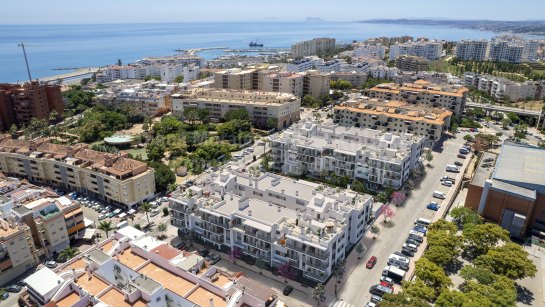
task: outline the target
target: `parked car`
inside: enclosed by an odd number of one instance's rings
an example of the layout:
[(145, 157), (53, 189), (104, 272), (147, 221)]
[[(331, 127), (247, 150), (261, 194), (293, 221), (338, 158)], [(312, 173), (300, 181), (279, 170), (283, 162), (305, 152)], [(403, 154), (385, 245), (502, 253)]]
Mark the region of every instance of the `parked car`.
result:
[(206, 257), (210, 252), (210, 251), (206, 249), (203, 249), (199, 251), (199, 253), (202, 257)]
[(380, 284), (382, 286), (390, 288), (393, 288), (393, 285), (387, 282), (383, 281), (381, 281)]
[(1, 297), (2, 299), (3, 300), (7, 300), (5, 299), (9, 298), (9, 293), (8, 292), (4, 292)]
[(98, 220), (102, 220), (108, 217), (109, 216), (105, 214), (101, 214), (98, 216)]
[(407, 241), (406, 239), (405, 243), (412, 244), (418, 246), (420, 246), (421, 243), (411, 238), (407, 238)]
[[(371, 301), (369, 302), (367, 302), (365, 306), (366, 307), (376, 307), (376, 303)], [(372, 297), (371, 300), (373, 299)], [(378, 298), (380, 298), (379, 296)]]
[(402, 249), (406, 249), (412, 251), (412, 252), (416, 252), (418, 247), (417, 246), (413, 244), (409, 244), (405, 243), (404, 245), (403, 243)]
[(431, 202), (431, 203), (427, 205), (427, 209), (435, 211), (438, 211), (440, 207), (440, 205), (436, 202)]
[(460, 158), (465, 159), (467, 156), (468, 155), (462, 154), (458, 154), (457, 157)]
[(51, 268), (55, 268), (57, 265), (58, 264), (54, 261), (47, 261), (45, 264), (46, 267)]
[(213, 254), (210, 256), (209, 254), (208, 258), (208, 262), (212, 265), (215, 264), (221, 260), (221, 257), (219, 255)]
[(391, 285), (395, 284), (394, 283), (393, 279), (389, 277), (385, 276), (381, 276), (380, 281), (382, 282), (386, 282)]
[(445, 186), (451, 187), (453, 184), (451, 181), (445, 180), (440, 182), (442, 183), (441, 184)]
[(294, 288), (290, 285), (286, 285), (284, 289), (283, 288), (283, 293), (286, 297), (287, 296), (292, 292)]
[(372, 295), (371, 297), (371, 301), (370, 303), (374, 305), (368, 305), (374, 307), (376, 306), (376, 303), (380, 302), (382, 299), (383, 298), (377, 295)]
[(16, 293), (20, 292), (22, 288), (23, 287), (21, 287), (17, 285), (11, 285), (5, 288), (5, 289), (7, 292)]
[(419, 226), (416, 226), (412, 229), (414, 230), (421, 233), (425, 235), (427, 232), (427, 228)]
[(458, 161), (456, 161), (453, 163), (457, 166), (463, 166), (463, 163)]
[(377, 261), (377, 260), (376, 256), (371, 256), (373, 257), (370, 257), (366, 264), (366, 268), (368, 269), (372, 269), (376, 263)]
[(410, 249), (406, 248), (402, 248), (402, 249), (401, 253), (402, 252), (404, 256), (413, 257), (415, 252)]
[(23, 281), (20, 281), (15, 284), (21, 287), (25, 287), (26, 285), (27, 284)]

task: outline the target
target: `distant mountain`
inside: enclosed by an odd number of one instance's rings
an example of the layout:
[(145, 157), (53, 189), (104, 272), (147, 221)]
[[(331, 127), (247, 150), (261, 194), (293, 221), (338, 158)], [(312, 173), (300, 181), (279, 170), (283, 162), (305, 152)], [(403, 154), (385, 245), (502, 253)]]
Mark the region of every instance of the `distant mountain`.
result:
[(393, 24), (429, 26), (444, 26), (465, 29), (471, 29), (496, 32), (501, 33), (509, 32), (510, 33), (536, 35), (545, 36), (545, 20), (506, 21), (482, 20), (463, 20), (441, 19), (372, 19), (359, 22), (366, 23)]
[(322, 18), (318, 17), (308, 17), (304, 20), (307, 22), (324, 22), (324, 20)]

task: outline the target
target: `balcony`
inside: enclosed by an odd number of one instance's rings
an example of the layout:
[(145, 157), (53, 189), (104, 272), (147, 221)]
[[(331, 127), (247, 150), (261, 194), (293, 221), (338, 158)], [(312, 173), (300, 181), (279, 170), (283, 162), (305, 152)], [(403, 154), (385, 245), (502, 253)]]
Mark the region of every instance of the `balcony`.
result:
[(305, 261), (305, 264), (308, 266), (312, 267), (321, 271), (325, 272), (329, 266), (329, 265), (328, 261), (314, 261), (314, 263), (313, 263), (310, 261)]
[(208, 222), (215, 225), (223, 228), (227, 228), (227, 229), (229, 228), (229, 224), (225, 222), (222, 222), (214, 220), (208, 220)]
[(321, 260), (327, 260), (329, 257), (330, 253), (328, 252), (317, 252), (305, 251), (305, 254), (312, 257), (317, 258)]
[(257, 238), (268, 242), (272, 242), (271, 237), (269, 234), (265, 234), (257, 233), (256, 236)]
[(327, 279), (327, 275), (323, 273), (317, 274), (319, 273), (305, 272), (303, 274), (304, 277), (308, 278), (321, 282), (325, 281)]

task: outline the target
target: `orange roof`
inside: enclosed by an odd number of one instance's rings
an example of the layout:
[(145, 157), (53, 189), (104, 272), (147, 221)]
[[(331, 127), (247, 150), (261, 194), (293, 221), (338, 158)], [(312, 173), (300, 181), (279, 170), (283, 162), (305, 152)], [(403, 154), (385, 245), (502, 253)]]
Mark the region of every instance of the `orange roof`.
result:
[(72, 263), (68, 266), (71, 269), (84, 269), (87, 264), (83, 258), (80, 259)]
[(210, 306), (210, 299), (213, 299), (214, 305), (214, 307), (225, 307), (227, 303), (226, 302), (223, 298), (215, 294), (210, 292), (202, 287), (199, 287), (187, 297), (188, 300), (201, 306)]
[(60, 300), (56, 302), (56, 306), (59, 307), (70, 307), (81, 299), (79, 295), (76, 292), (72, 291), (71, 293)]
[(79, 285), (84, 289), (91, 294), (95, 296), (99, 293), (104, 290), (108, 287), (108, 284), (107, 284), (95, 276), (93, 275), (89, 279), (87, 273), (85, 273), (85, 274), (79, 277), (76, 282)]
[(99, 300), (108, 305), (117, 307), (119, 306), (123, 307), (124, 306), (130, 307), (128, 306), (147, 307), (146, 302), (141, 299), (139, 299), (133, 303), (132, 304), (125, 300), (125, 297), (123, 293), (114, 288), (112, 288), (107, 292), (99, 298)]
[(101, 249), (104, 253), (106, 253), (112, 248), (115, 243), (117, 243), (117, 241), (116, 240), (112, 240), (102, 246)]
[(149, 263), (137, 272), (144, 274), (163, 285), (163, 286), (176, 293), (183, 296), (189, 292), (195, 285), (195, 284), (187, 280), (164, 269), (152, 263)]
[[(334, 110), (348, 110), (354, 112), (375, 115), (383, 115), (387, 117), (397, 118), (399, 119), (411, 121), (420, 121), (431, 124), (436, 124), (443, 125), (446, 118), (454, 113), (446, 110), (440, 110), (443, 112), (439, 114), (435, 114), (436, 119), (429, 119), (422, 116), (417, 117), (403, 114), (394, 114), (382, 111), (382, 108), (376, 108), (376, 110), (359, 108), (343, 106), (336, 106)], [(412, 114), (414, 113), (408, 112)]]
[(174, 258), (182, 253), (181, 251), (167, 244), (163, 244), (158, 246), (150, 251), (152, 253), (161, 255), (162, 257), (166, 259), (170, 259)]
[(126, 250), (119, 254), (119, 260), (121, 263), (134, 270), (136, 268), (143, 264), (143, 263), (147, 261), (147, 260), (132, 252), (130, 248)]

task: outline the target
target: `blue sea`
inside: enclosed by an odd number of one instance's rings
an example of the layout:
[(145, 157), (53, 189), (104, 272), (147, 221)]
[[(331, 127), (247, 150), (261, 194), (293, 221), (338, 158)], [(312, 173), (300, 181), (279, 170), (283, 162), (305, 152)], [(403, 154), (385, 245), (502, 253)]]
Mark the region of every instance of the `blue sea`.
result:
[[(119, 58), (124, 63), (129, 63), (147, 56), (161, 56), (175, 54), (174, 49), (186, 49), (204, 47), (212, 47), (247, 48), (249, 42), (257, 39), (268, 48), (288, 48), (296, 42), (317, 37), (334, 37), (339, 42), (348, 42), (381, 36), (396, 36), (407, 35), (437, 39), (451, 40), (489, 38), (496, 34), (489, 32), (436, 27), (376, 24), (349, 22), (255, 22), (251, 23), (221, 22), (193, 22), (186, 23), (71, 25), (0, 25), (0, 82), (14, 82), (27, 79), (26, 70), (22, 51), (18, 44), (24, 42), (27, 46), (27, 53), (33, 78), (39, 78), (64, 73), (52, 69), (63, 67), (96, 67), (116, 63)], [(221, 55), (221, 50), (202, 51), (200, 55), (208, 59)]]

